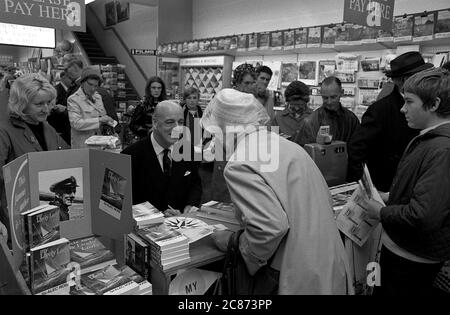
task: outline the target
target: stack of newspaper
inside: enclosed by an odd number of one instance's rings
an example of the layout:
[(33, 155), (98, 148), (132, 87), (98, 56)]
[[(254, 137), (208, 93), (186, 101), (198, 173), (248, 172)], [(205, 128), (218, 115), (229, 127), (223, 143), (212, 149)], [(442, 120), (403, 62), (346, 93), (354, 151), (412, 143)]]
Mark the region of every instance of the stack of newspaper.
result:
[(350, 198), (340, 212), (336, 219), (336, 222), (339, 229), (342, 232), (350, 239), (358, 245), (363, 246), (372, 234), (378, 225), (380, 221), (370, 218), (366, 210), (361, 206), (363, 200), (373, 199), (384, 205), (384, 203), (377, 190), (373, 184), (367, 167), (365, 167), (363, 176)]
[(171, 230), (164, 224), (160, 224), (147, 227), (138, 231), (138, 234), (146, 241), (150, 243), (151, 247), (151, 253), (150, 258), (151, 262), (158, 265), (163, 271), (190, 262), (189, 243), (188, 238), (176, 230)]

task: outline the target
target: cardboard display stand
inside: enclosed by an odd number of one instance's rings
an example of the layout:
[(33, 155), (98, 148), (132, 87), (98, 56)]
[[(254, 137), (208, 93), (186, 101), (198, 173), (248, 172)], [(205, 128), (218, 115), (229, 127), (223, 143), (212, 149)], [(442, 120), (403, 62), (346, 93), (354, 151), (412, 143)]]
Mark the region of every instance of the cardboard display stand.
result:
[(133, 228), (132, 202), (131, 160), (130, 156), (89, 149), (82, 150), (72, 150), (28, 153), (20, 157), (3, 167), (3, 171), (10, 219), (12, 245), (13, 249), (14, 267), (17, 272), (22, 263), (24, 255), (23, 242), (24, 237), (22, 229), (23, 225), (22, 219), (20, 214), (43, 203), (47, 203), (54, 198), (54, 185), (73, 177), (77, 185), (74, 199), (72, 204), (69, 208), (70, 219), (60, 222), (61, 237), (71, 240), (97, 235), (113, 241), (111, 250), (115, 252), (117, 263), (124, 264), (122, 236), (131, 232)]

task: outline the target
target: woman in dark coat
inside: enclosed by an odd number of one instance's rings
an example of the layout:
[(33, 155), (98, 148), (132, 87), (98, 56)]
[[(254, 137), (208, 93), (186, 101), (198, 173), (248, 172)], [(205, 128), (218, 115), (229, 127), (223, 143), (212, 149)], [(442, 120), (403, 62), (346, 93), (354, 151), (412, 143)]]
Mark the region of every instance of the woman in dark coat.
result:
[(57, 150), (70, 148), (58, 134), (55, 129), (46, 122), (47, 118), (56, 98), (56, 90), (45, 78), (38, 74), (27, 74), (15, 80), (11, 87), (8, 105), (9, 119), (1, 120), (0, 126), (0, 222), (6, 226), (9, 231), (9, 218), (7, 208), (5, 191), (2, 167), (6, 164), (21, 156), (26, 153), (33, 152)]
[(145, 90), (145, 96), (142, 104), (138, 105), (135, 109), (131, 118), (129, 127), (132, 132), (140, 139), (141, 139), (147, 136), (152, 127), (152, 118), (153, 112), (155, 108), (158, 103), (167, 99), (166, 90), (165, 84), (161, 78), (154, 76), (149, 79), (146, 85)]

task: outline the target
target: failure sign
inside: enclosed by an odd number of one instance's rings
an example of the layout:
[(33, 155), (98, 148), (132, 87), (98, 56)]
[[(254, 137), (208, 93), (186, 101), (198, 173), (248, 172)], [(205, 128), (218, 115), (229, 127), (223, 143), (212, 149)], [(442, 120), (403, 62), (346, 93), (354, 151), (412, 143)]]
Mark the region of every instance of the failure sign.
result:
[(345, 0), (344, 7), (344, 21), (347, 22), (374, 28), (382, 29), (388, 32), (392, 32), (393, 22), (393, 17), (395, 0)]

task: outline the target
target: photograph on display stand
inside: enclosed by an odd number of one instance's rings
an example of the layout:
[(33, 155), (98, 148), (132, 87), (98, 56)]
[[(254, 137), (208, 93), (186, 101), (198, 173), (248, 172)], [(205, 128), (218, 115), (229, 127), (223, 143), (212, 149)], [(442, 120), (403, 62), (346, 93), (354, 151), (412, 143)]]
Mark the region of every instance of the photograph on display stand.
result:
[(78, 220), (84, 218), (83, 179), (83, 168), (72, 168), (70, 169), (64, 169), (44, 171), (39, 172), (39, 199), (42, 204), (48, 203), (52, 205), (57, 205), (60, 209), (60, 221)]
[(102, 192), (99, 205), (100, 209), (106, 212), (119, 220), (120, 220), (127, 181), (125, 178), (108, 168), (105, 169), (104, 179), (102, 187)]

